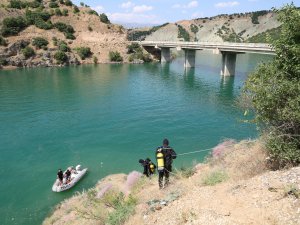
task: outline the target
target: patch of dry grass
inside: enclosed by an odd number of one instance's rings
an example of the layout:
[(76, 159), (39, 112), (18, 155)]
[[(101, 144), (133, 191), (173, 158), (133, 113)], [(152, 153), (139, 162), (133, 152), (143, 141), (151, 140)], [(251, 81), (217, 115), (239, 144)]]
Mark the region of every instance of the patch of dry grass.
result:
[(234, 180), (246, 179), (257, 175), (263, 173), (268, 170), (267, 163), (267, 155), (263, 145), (260, 141), (252, 142), (243, 141), (239, 143), (237, 143), (227, 147), (223, 151), (219, 156), (210, 158), (209, 163), (210, 167), (217, 168), (226, 171), (230, 178)]

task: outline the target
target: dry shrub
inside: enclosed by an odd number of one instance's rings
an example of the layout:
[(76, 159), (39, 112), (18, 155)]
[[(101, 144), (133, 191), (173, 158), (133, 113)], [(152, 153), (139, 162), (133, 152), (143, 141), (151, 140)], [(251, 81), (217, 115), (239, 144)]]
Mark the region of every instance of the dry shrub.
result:
[(97, 194), (97, 198), (100, 198), (98, 199), (102, 198), (103, 195), (112, 188), (112, 184), (109, 183), (105, 185)]
[(210, 160), (210, 166), (215, 167), (225, 170), (229, 176), (231, 178), (235, 180), (249, 178), (262, 173), (267, 170), (267, 165), (266, 161), (267, 155), (264, 148), (264, 145), (259, 141), (251, 142), (253, 141), (243, 141), (237, 144), (230, 140), (231, 145), (227, 141), (217, 146), (215, 153)]
[(142, 174), (141, 173), (136, 171), (132, 171), (127, 177), (127, 178), (124, 189), (125, 194), (128, 194), (131, 190), (136, 183), (137, 185), (137, 183), (142, 176)]

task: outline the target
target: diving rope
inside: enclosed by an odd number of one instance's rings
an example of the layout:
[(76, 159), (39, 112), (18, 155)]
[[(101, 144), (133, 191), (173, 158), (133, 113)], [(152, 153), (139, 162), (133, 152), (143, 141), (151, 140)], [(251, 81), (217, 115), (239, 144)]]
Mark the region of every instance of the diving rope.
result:
[[(181, 156), (186, 155), (197, 153), (208, 151), (214, 149), (215, 147), (212, 148), (204, 149), (196, 151), (189, 152), (178, 154), (177, 155), (177, 156)], [(246, 144), (255, 142), (255, 140), (250, 140), (248, 141), (242, 142)], [(227, 145), (224, 147), (228, 147), (236, 145), (236, 142), (235, 144)]]

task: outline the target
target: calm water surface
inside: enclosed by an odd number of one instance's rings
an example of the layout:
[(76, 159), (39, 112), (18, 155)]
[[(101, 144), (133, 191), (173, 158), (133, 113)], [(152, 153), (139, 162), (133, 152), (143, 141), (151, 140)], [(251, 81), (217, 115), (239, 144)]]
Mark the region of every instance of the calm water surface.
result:
[[(98, 65), (58, 68), (21, 69), (10, 71), (0, 71), (0, 224), (40, 224), (56, 204), (78, 191), (92, 187), (100, 179), (109, 174), (141, 170), (138, 159), (148, 157), (154, 158), (153, 151), (161, 142), (163, 138), (168, 137), (171, 145), (179, 153), (189, 152), (212, 147), (228, 137), (240, 140), (246, 138), (255, 138), (257, 134), (255, 126), (242, 123), (243, 113), (236, 103), (246, 77), (261, 61), (269, 61), (271, 57), (247, 54), (238, 56), (237, 75), (233, 78), (222, 78), (219, 74), (221, 63), (221, 57), (203, 52), (197, 55), (197, 68), (185, 71), (183, 67), (183, 58), (178, 58), (170, 64), (164, 65), (157, 64), (137, 65)], [(57, 169), (77, 164), (81, 164), (90, 170), (87, 176), (73, 189), (64, 193), (52, 193), (51, 188), (56, 176)], [(207, 153), (178, 157), (175, 162), (175, 168), (191, 164), (193, 160), (201, 161)]]

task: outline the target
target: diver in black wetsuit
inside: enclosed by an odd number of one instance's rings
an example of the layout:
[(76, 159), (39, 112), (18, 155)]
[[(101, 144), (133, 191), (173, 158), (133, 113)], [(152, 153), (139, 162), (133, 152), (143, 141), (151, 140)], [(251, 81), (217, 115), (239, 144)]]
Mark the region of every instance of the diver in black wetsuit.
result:
[(143, 167), (144, 168), (143, 175), (147, 176), (148, 178), (150, 174), (149, 166), (149, 162), (146, 158), (146, 160), (140, 159), (139, 162)]
[(59, 169), (57, 175), (58, 180), (59, 179), (61, 185), (63, 182), (63, 173), (61, 169)]
[[(172, 163), (174, 158), (175, 160), (177, 156), (175, 151), (169, 146), (169, 142), (168, 139), (164, 139), (163, 142), (163, 146), (158, 147), (156, 151), (157, 165), (159, 176), (159, 188), (161, 189), (169, 184), (169, 173), (172, 172)], [(163, 177), (165, 177), (165, 184), (163, 184)]]
[(69, 169), (67, 169), (66, 173), (65, 171), (66, 176), (66, 180), (68, 183), (71, 179), (71, 173)]

